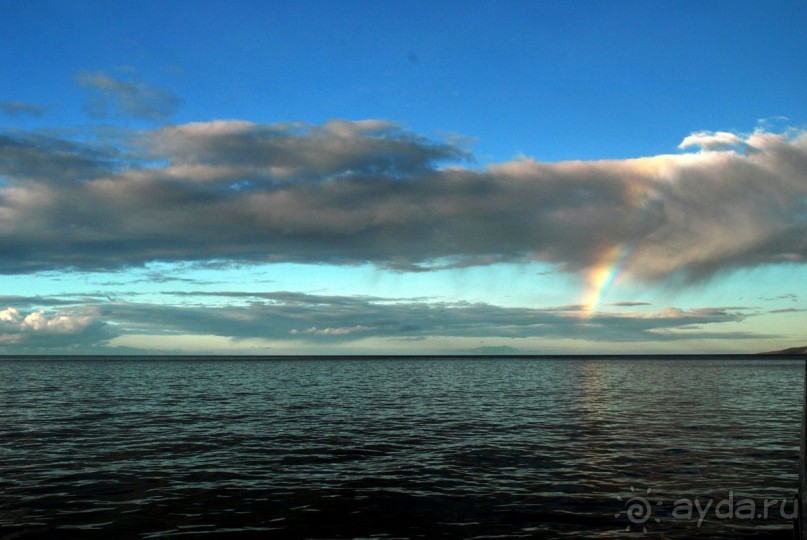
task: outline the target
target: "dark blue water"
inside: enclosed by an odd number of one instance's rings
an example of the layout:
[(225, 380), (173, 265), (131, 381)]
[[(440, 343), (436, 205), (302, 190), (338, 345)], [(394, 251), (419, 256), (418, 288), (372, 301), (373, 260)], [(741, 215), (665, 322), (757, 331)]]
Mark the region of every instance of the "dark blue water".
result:
[(791, 498), (797, 487), (804, 363), (801, 358), (597, 359), (235, 359), (5, 359), (0, 359), (0, 538), (216, 538), (596, 538), (653, 535), (667, 538), (720, 537), (789, 538), (790, 525), (778, 501)]

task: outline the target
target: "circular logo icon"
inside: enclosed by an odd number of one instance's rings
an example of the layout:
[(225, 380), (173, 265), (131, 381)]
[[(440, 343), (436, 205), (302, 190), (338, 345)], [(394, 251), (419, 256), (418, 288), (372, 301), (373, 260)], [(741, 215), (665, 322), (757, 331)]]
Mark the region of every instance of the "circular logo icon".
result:
[[(653, 506), (647, 496), (651, 495), (651, 488), (647, 488), (645, 496), (637, 495), (632, 496), (625, 501), (620, 495), (616, 498), (621, 502), (624, 500), (624, 509), (614, 515), (618, 518), (625, 514), (629, 522), (624, 531), (631, 531), (634, 525), (644, 533), (648, 533), (645, 524), (651, 519), (659, 524), (661, 519), (652, 517), (653, 510)], [(663, 504), (661, 500), (654, 504), (658, 506)], [(635, 492), (634, 486), (630, 487), (631, 492)]]

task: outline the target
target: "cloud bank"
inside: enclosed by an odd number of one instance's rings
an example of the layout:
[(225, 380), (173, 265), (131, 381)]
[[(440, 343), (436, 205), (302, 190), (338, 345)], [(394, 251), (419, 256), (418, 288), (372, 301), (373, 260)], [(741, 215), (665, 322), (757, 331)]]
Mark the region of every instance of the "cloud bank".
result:
[[(743, 321), (747, 315), (739, 308), (715, 307), (686, 310), (670, 308), (644, 313), (600, 313), (581, 324), (578, 315), (583, 306), (564, 306), (544, 308), (502, 307), (483, 303), (392, 300), (387, 298), (329, 296), (277, 291), (268, 293), (217, 292), (215, 296), (248, 299), (250, 305), (213, 308), (176, 307), (123, 303), (101, 307), (101, 314), (124, 328), (133, 323), (137, 326), (148, 320), (150, 328), (161, 328), (160, 332), (217, 335), (238, 338), (262, 338), (322, 342), (347, 341), (368, 338), (487, 337), (523, 338), (567, 338), (590, 339), (602, 342), (661, 341), (685, 336), (694, 339), (719, 337), (724, 338), (752, 337), (743, 334), (727, 332), (706, 332), (703, 327), (707, 325)], [(200, 292), (191, 292), (190, 296), (205, 296)]]
[(451, 348), (461, 341), (472, 345), (504, 340), (523, 348), (523, 352), (544, 352), (557, 340), (607, 344), (660, 344), (682, 340), (731, 342), (789, 337), (743, 330), (745, 321), (769, 312), (752, 306), (706, 306), (684, 309), (677, 307), (660, 308), (645, 302), (621, 302), (582, 318), (587, 306), (578, 304), (543, 307), (508, 307), (479, 302), (449, 301), (426, 297), (406, 298), (330, 295), (283, 291), (161, 290), (159, 304), (150, 299), (151, 293), (126, 292), (129, 301), (99, 293), (65, 294), (44, 298), (37, 296), (0, 296), (0, 351), (4, 354), (47, 354), (57, 351), (81, 354), (125, 354), (171, 350), (170, 342), (181, 343), (184, 349), (205, 349), (208, 338), (216, 338), (220, 350), (247, 350), (258, 347), (266, 351), (333, 350), (356, 347), (377, 351), (419, 341), (419, 349), (435, 352), (462, 352)]
[[(477, 169), (464, 165), (472, 156), (450, 144), (429, 140), (386, 121), (333, 121), (317, 127), (300, 123), (263, 125), (242, 121), (220, 121), (172, 126), (130, 134), (126, 148), (14, 130), (0, 134), (0, 272), (17, 273), (58, 269), (115, 269), (154, 261), (233, 260), (243, 262), (294, 262), (318, 264), (370, 263), (407, 272), (504, 262), (545, 261), (567, 272), (585, 272), (605, 265), (618, 249), (622, 270), (640, 280), (701, 279), (723, 270), (775, 263), (803, 263), (807, 257), (807, 133), (755, 134), (697, 133), (685, 138), (682, 147), (701, 148), (698, 152), (615, 160), (544, 163), (525, 158)], [(349, 325), (315, 327), (319, 330), (353, 328)]]

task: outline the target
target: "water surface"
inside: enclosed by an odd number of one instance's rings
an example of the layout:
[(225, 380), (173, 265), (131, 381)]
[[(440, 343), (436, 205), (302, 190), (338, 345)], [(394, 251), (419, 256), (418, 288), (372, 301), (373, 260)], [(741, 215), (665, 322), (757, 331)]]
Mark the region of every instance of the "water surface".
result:
[[(7, 358), (0, 360), (0, 538), (160, 538), (164, 537), (309, 538), (602, 538), (649, 534), (668, 538), (727, 537), (789, 538), (790, 524), (771, 501), (789, 499), (796, 492), (804, 362), (802, 358), (387, 358), (379, 359)], [(684, 502), (697, 500), (701, 508), (712, 505), (700, 523), (681, 514)]]

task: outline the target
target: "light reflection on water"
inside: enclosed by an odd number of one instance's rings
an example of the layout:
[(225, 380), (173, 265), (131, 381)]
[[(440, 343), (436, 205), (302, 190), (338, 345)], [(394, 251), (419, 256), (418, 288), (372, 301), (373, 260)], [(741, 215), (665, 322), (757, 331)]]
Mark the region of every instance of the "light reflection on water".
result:
[(804, 361), (800, 359), (375, 359), (213, 360), (165, 359), (0, 359), (0, 535), (83, 537), (89, 535), (125, 537), (203, 536), (348, 538), (387, 534), (398, 537), (477, 537), (598, 538), (620, 536), (631, 523), (624, 516), (624, 500), (638, 492), (653, 503), (653, 518), (643, 525), (669, 538), (712, 537), (789, 537), (789, 522), (779, 518), (747, 520), (708, 518), (700, 525), (671, 517), (673, 501), (683, 498), (717, 501), (732, 492), (735, 499), (788, 499), (796, 491)]

